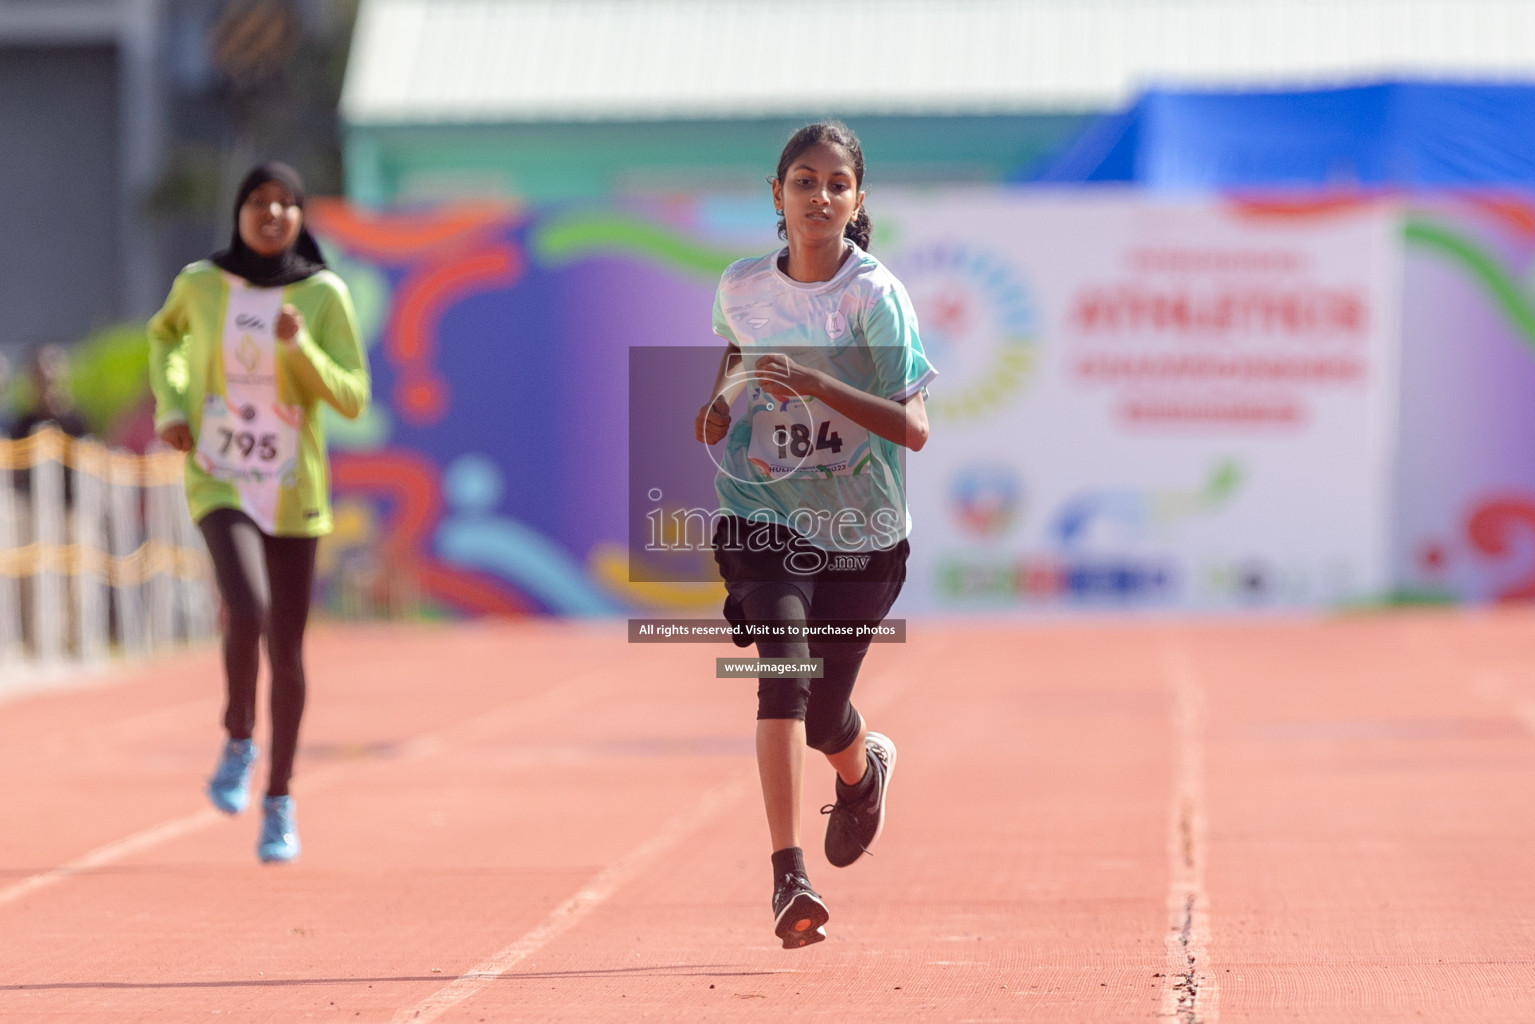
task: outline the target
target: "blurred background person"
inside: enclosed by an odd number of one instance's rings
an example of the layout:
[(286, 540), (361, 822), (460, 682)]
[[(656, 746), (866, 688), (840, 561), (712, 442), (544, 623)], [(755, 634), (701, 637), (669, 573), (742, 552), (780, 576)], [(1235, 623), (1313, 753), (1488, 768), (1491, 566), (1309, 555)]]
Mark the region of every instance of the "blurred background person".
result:
[(186, 463), (186, 500), (208, 546), (225, 609), (226, 743), (206, 791), (215, 808), (234, 815), (247, 807), (249, 780), (257, 754), (253, 738), (261, 641), (265, 638), (271, 674), (272, 743), (270, 769), (257, 854), (262, 861), (291, 861), (301, 851), (289, 785), (306, 694), (302, 646), (310, 606), (319, 537), (331, 531), (330, 474), (320, 413), (322, 402), (350, 419), (360, 414), (370, 397), (370, 379), (348, 290), (328, 269), (318, 246), (304, 226), (304, 186), (296, 171), (273, 161), (250, 170), (237, 191), (230, 246), (184, 269), (149, 327), (157, 428), (166, 444), (192, 456)]
[(68, 354), (60, 344), (46, 343), (34, 349), (29, 365), (29, 386), (24, 404), (11, 425), (11, 436), (16, 439), (25, 438), (42, 425), (50, 423), (72, 439), (87, 436), (90, 431), (70, 391)]

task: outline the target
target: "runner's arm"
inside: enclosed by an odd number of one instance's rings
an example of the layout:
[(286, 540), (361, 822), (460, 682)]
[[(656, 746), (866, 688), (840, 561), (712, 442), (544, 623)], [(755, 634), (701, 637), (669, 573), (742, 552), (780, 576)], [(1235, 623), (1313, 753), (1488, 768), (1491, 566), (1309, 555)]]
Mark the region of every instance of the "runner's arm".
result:
[(178, 275), (164, 305), (148, 322), (147, 333), (150, 344), (149, 371), (151, 389), (155, 402), (154, 424), (157, 435), (173, 424), (189, 422), (185, 406), (189, 374), (185, 347), (187, 343), (187, 288), (183, 278)]
[(729, 409), (735, 398), (745, 386), (747, 378), (740, 373), (741, 357), (739, 346), (728, 342), (720, 363), (711, 393), (714, 397), (712, 401), (701, 408), (695, 419), (695, 437), (703, 443), (711, 445), (718, 442), (728, 428), (731, 420)]
[(914, 451), (920, 451), (929, 438), (929, 425), (921, 390), (902, 400), (883, 398), (858, 389), (824, 372), (803, 366), (782, 353), (771, 353), (758, 358), (756, 368), (764, 389), (781, 400), (803, 395), (815, 398), (872, 432)]
[(308, 395), (325, 401), (347, 418), (354, 419), (367, 407), (371, 393), (371, 381), (349, 297), (344, 290), (337, 290), (321, 310), (313, 333), (307, 323), (301, 326), (295, 338), (295, 344), (287, 349), (287, 358), (295, 378)]

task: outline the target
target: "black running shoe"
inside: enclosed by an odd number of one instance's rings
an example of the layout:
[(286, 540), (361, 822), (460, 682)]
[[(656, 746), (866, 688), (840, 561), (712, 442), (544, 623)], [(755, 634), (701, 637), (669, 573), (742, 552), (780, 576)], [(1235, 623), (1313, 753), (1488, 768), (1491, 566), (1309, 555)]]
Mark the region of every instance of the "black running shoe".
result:
[(848, 866), (869, 850), (881, 834), (885, 820), (886, 796), (896, 760), (896, 749), (892, 741), (882, 734), (870, 731), (866, 737), (866, 748), (870, 769), (874, 774), (874, 782), (870, 791), (861, 801), (851, 802), (839, 795), (837, 803), (822, 807), (822, 813), (830, 815), (825, 840), (825, 855), (831, 864), (838, 867)]
[(784, 949), (795, 949), (824, 940), (826, 936), (824, 925), (829, 919), (829, 912), (819, 896), (810, 886), (807, 877), (788, 872), (779, 878), (774, 894), (775, 932), (781, 940)]

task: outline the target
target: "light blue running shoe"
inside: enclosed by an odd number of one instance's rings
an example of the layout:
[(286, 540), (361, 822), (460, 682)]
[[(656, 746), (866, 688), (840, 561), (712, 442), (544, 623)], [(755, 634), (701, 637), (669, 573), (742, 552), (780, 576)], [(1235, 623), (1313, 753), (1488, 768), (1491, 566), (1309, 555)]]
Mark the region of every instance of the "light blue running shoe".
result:
[(294, 803), (291, 796), (285, 796), (263, 798), (263, 823), (257, 847), (258, 859), (265, 863), (291, 861), (299, 855), (301, 849), (294, 814)]
[(252, 739), (238, 740), (228, 739), (214, 773), (207, 784), (207, 793), (214, 807), (225, 813), (233, 815), (243, 812), (249, 804), (249, 785), (253, 767), (259, 751)]

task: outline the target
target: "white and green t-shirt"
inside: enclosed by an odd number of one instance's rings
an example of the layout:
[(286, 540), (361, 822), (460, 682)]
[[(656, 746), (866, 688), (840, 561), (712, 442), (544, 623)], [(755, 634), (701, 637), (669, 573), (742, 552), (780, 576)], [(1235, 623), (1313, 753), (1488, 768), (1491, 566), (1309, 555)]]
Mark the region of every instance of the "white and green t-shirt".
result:
[[(907, 536), (910, 528), (901, 448), (811, 397), (776, 401), (753, 377), (745, 387), (746, 411), (729, 429), (715, 484), (722, 510), (746, 519), (789, 526), (825, 550), (860, 551), (889, 548)], [(758, 355), (777, 351), (868, 393), (901, 402), (919, 392), (936, 374), (921, 348), (916, 317), (904, 287), (879, 261), (849, 241), (851, 251), (834, 277), (824, 282), (798, 283), (778, 268), (781, 251), (731, 264), (724, 273), (717, 292), (713, 316), (714, 332), (742, 350), (742, 372), (751, 375)]]

